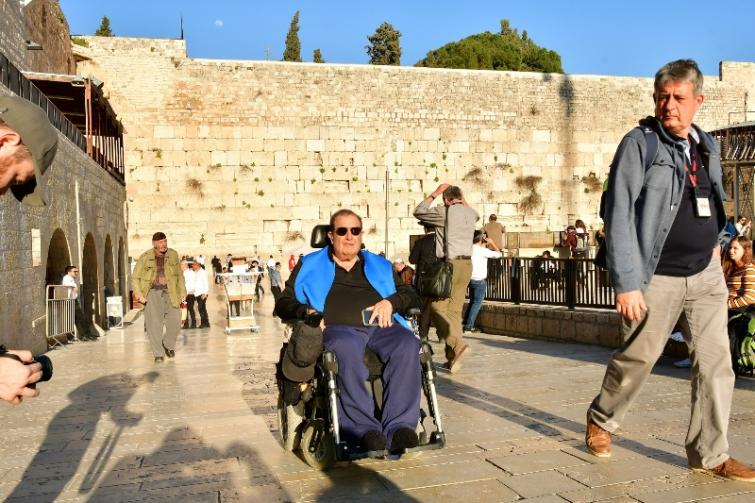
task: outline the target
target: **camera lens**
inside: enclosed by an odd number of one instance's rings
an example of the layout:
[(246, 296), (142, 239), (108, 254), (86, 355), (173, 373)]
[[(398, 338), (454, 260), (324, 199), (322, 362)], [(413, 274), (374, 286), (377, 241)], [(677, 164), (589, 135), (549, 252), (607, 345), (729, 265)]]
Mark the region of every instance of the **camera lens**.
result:
[(52, 378), (53, 372), (53, 365), (51, 360), (48, 356), (40, 355), (34, 357), (34, 361), (40, 364), (42, 368), (42, 376), (39, 382), (48, 381)]

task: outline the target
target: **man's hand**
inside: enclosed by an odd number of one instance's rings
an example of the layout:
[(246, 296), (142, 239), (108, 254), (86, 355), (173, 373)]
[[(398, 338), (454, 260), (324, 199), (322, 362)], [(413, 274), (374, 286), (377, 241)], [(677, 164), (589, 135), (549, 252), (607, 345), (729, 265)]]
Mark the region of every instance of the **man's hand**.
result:
[(372, 309), (372, 314), (369, 321), (371, 323), (377, 319), (379, 328), (386, 328), (392, 326), (392, 320), (393, 308), (391, 303), (387, 299), (383, 299), (368, 309)]
[(142, 304), (146, 304), (146, 298), (142, 295), (138, 295), (137, 298), (138, 302)]
[(28, 351), (19, 351), (9, 350), (7, 353), (17, 355), (21, 360), (21, 362), (9, 357), (0, 357), (0, 399), (5, 400), (14, 405), (20, 404), (24, 397), (35, 397), (39, 394), (38, 390), (26, 387), (30, 384), (37, 382), (42, 376), (42, 368), (40, 363), (31, 363), (33, 360), (32, 354)]
[(203, 300), (206, 300), (208, 296), (207, 294), (204, 294), (200, 296)]
[(634, 290), (632, 291), (616, 294), (616, 311), (627, 320), (631, 321), (640, 320), (644, 315), (647, 309), (642, 292), (639, 290)]
[(432, 198), (437, 197), (443, 193), (449, 186), (450, 188), (450, 184), (445, 183), (441, 184), (440, 184), (432, 194)]

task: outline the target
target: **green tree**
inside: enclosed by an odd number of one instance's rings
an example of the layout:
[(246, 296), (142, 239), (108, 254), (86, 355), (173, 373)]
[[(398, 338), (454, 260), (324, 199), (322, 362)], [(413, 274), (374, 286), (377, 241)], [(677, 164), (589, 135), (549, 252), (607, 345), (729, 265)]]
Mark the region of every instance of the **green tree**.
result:
[(452, 42), (427, 53), (425, 58), (417, 62), (415, 66), (446, 68), (530, 71), (552, 73), (563, 73), (560, 55), (554, 51), (538, 46), (529, 36), (525, 29), (520, 36), (517, 30), (512, 28), (507, 18), (500, 21), (501, 29), (499, 33), (486, 32), (469, 36), (456, 42)]
[(401, 33), (390, 24), (384, 21), (377, 29), (374, 34), (368, 37), (370, 44), (365, 47), (370, 58), (369, 64), (380, 65), (400, 65), (401, 50), (399, 38), (401, 37)]
[(113, 37), (114, 35), (110, 26), (110, 22), (108, 16), (103, 16), (101, 23), (99, 27), (95, 32), (95, 36), (109, 37)]
[(325, 61), (322, 56), (321, 52), (319, 48), (315, 48), (313, 54), (313, 62), (316, 63), (325, 63)]
[(291, 21), (289, 30), (286, 37), (285, 44), (285, 50), (283, 54), (283, 61), (300, 62), (302, 61), (301, 54), (301, 48), (298, 34), (299, 30), (299, 11), (296, 11)]

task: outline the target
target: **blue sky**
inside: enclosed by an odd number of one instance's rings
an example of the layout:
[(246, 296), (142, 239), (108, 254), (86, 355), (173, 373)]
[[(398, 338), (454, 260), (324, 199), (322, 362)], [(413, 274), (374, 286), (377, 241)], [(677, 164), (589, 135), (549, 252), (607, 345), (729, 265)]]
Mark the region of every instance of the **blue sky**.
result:
[(402, 34), (402, 65), (413, 65), (430, 50), (472, 34), (487, 31), (498, 31), (500, 18), (509, 18), (513, 27), (526, 31), (535, 42), (560, 53), (565, 72), (579, 74), (650, 76), (667, 61), (684, 57), (696, 59), (705, 75), (717, 75), (720, 60), (755, 61), (755, 37), (753, 33), (755, 2), (748, 0), (689, 1), (675, 3), (639, 0), (628, 2), (588, 0), (449, 1), (443, 0), (374, 0), (370, 2), (331, 0), (286, 0), (262, 2), (257, 0), (217, 0), (213, 2), (192, 0), (59, 0), (73, 34), (92, 34), (106, 14), (116, 35), (136, 37), (177, 38), (179, 34), (179, 16), (183, 15), (185, 37), (190, 57), (222, 59), (281, 59), (285, 37), (292, 15), (300, 9), (300, 36), (303, 60), (311, 62), (313, 49), (320, 48), (326, 61), (336, 63), (367, 63), (366, 38), (383, 21), (391, 22)]

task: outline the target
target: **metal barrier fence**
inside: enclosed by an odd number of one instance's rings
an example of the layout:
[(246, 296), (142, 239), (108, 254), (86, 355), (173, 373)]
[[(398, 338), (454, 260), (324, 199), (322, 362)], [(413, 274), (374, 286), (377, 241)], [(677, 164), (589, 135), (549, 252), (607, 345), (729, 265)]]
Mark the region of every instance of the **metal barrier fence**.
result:
[(576, 307), (611, 308), (615, 306), (614, 293), (607, 271), (597, 268), (590, 259), (555, 259), (510, 257), (501, 259), (489, 259), (488, 266), (487, 291), (486, 300), (548, 305), (564, 305), (572, 309)]
[(47, 285), (46, 289), (47, 293), (46, 314), (46, 328), (45, 335), (48, 343), (53, 347), (59, 345), (65, 347), (58, 339), (58, 337), (69, 334), (76, 335), (75, 320), (75, 298), (69, 298), (71, 287), (60, 285)]

